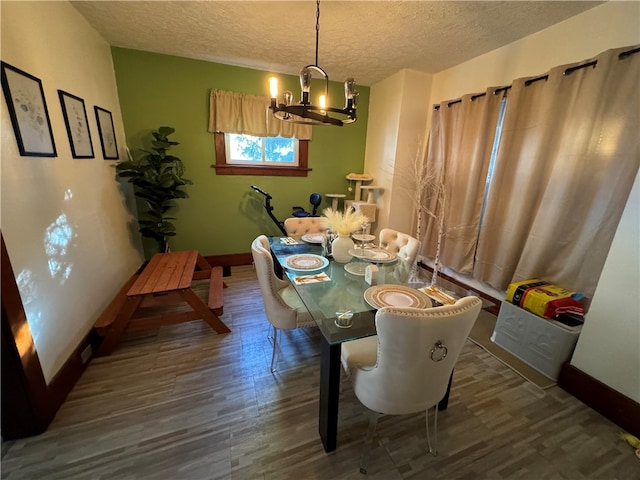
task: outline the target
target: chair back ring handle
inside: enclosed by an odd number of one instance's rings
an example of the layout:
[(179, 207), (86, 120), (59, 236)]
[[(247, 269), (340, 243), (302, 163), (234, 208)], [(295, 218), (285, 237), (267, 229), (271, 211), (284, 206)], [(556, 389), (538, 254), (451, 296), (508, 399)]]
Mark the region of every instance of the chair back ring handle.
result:
[(431, 350), (430, 355), (431, 361), (438, 362), (446, 358), (448, 351), (447, 347), (439, 340), (434, 344), (434, 346)]

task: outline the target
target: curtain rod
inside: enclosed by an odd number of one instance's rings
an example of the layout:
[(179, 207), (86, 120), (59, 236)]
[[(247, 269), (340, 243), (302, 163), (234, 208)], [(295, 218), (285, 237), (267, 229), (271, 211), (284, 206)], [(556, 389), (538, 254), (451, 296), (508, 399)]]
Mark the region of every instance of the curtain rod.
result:
[(546, 74), (541, 76), (527, 80), (524, 83), (525, 87), (528, 86), (529, 86), (534, 83), (541, 80), (548, 80), (549, 76), (550, 75)]
[[(590, 67), (595, 67), (597, 64), (597, 60), (593, 60), (581, 65), (573, 66), (575, 67), (570, 67), (564, 70), (563, 75), (569, 75), (575, 71), (583, 68)], [(636, 53), (640, 52), (640, 47), (623, 52), (618, 55), (618, 59), (621, 60)]]
[(594, 67), (597, 65), (597, 60), (593, 60), (593, 61), (580, 65), (568, 68), (563, 71), (563, 75), (567, 76), (568, 75), (569, 75), (575, 71), (591, 66)]
[(628, 51), (622, 52), (618, 55), (618, 59), (621, 60), (636, 53), (640, 52), (640, 47), (638, 47)]
[[(597, 59), (583, 64), (568, 68), (564, 70), (563, 75), (569, 75), (575, 71), (584, 68), (592, 66), (594, 68), (597, 64)], [(630, 50), (622, 52), (618, 55), (618, 59), (621, 60), (640, 52), (640, 47), (637, 47)], [(547, 80), (550, 75), (546, 74), (541, 76), (525, 81), (525, 86), (528, 86), (540, 80)], [(512, 88), (511, 85), (497, 88), (492, 92), (495, 95), (501, 92), (505, 92)], [(462, 102), (462, 99), (458, 99), (448, 103), (447, 106), (451, 106), (458, 103)], [(482, 93), (471, 96), (472, 101), (486, 94), (487, 93)], [(439, 111), (440, 105), (434, 105), (433, 109)]]
[[(477, 99), (486, 95), (486, 92), (482, 92), (484, 93), (475, 94), (470, 97), (471, 101), (475, 101)], [(461, 97), (460, 99), (453, 100), (447, 103), (447, 106), (450, 107), (455, 104), (463, 102), (462, 101)], [(507, 87), (502, 87), (497, 89), (492, 93), (496, 94), (500, 90), (506, 90), (512, 87), (509, 86), (505, 86)], [(439, 110), (440, 106), (441, 105), (437, 104), (433, 106), (434, 111), (435, 110)]]

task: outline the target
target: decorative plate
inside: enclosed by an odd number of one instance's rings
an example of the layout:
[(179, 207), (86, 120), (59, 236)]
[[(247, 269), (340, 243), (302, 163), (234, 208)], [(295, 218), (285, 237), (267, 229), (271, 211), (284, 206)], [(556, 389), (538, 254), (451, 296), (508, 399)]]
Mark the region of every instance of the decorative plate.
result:
[(351, 274), (359, 276), (364, 276), (366, 267), (369, 263), (361, 262), (351, 262), (344, 265), (344, 270)]
[(381, 248), (375, 248), (371, 249), (365, 249), (366, 259), (372, 262), (377, 263), (388, 263), (396, 260), (397, 254), (393, 253)]
[(322, 244), (324, 235), (321, 233), (308, 233), (310, 234), (306, 234), (302, 235), (301, 239), (306, 242), (308, 243), (317, 244)]
[(286, 265), (289, 269), (303, 271), (307, 271), (318, 270), (326, 267), (330, 263), (326, 258), (319, 255), (311, 254), (298, 254), (287, 257), (286, 261)]
[(360, 259), (364, 259), (368, 260), (370, 257), (367, 249), (363, 249), (358, 246), (356, 247), (348, 250), (348, 253), (352, 256)]
[(375, 240), (376, 236), (369, 234), (354, 233), (352, 236), (353, 239), (359, 242), (371, 242)]
[(379, 285), (368, 288), (364, 293), (364, 299), (368, 304), (377, 309), (387, 306), (406, 307), (423, 308), (427, 308), (431, 306), (431, 300), (424, 294), (418, 290), (400, 285), (394, 285), (386, 284), (384, 285)]

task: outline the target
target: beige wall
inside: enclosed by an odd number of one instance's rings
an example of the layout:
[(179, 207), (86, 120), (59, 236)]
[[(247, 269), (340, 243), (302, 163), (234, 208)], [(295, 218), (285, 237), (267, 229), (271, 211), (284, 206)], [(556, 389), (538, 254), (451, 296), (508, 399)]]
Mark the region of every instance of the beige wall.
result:
[[(457, 98), (467, 93), (481, 92), (490, 86), (508, 85), (516, 78), (541, 74), (557, 65), (576, 62), (593, 57), (607, 49), (638, 44), (640, 40), (640, 2), (608, 2), (526, 38), (434, 75), (429, 104)], [(640, 376), (637, 368), (640, 363), (638, 344), (640, 340), (640, 318), (637, 292), (640, 291), (638, 250), (640, 245), (637, 223), (640, 211), (636, 186), (629, 200), (608, 260), (572, 362), (579, 369), (635, 400), (640, 402)], [(382, 110), (370, 116), (369, 123), (376, 125), (386, 113)], [(377, 85), (371, 88), (371, 105), (379, 102)], [(367, 147), (367, 161), (371, 158)], [(396, 118), (397, 112), (393, 111), (391, 116)], [(412, 208), (407, 202), (405, 209)], [(390, 164), (397, 160), (389, 159)]]
[(428, 101), (431, 88), (431, 75), (405, 69), (371, 87), (365, 159), (365, 171), (374, 177), (373, 184), (382, 187), (383, 191), (377, 193), (378, 216), (376, 224), (376, 234), (382, 228), (387, 227), (408, 232), (413, 230), (413, 209), (406, 207), (410, 197), (407, 193), (409, 186), (398, 172), (405, 172), (409, 169), (419, 147), (423, 144), (425, 125), (430, 112)]
[(554, 66), (570, 63), (593, 57), (607, 49), (638, 43), (640, 35), (639, 17), (640, 11), (640, 2), (608, 2), (516, 42), (434, 75), (430, 103), (435, 104), (444, 100), (457, 98), (467, 93), (482, 92), (490, 86), (510, 85), (514, 79), (544, 73)]
[(640, 403), (640, 301), (638, 297), (640, 290), (640, 173), (636, 179), (626, 207), (617, 230), (587, 316), (586, 321), (571, 362), (576, 367)]
[[(123, 153), (124, 137), (109, 46), (67, 2), (3, 2), (1, 6), (1, 55), (3, 61), (39, 78), (42, 82), (58, 154), (56, 158), (20, 157), (4, 98), (1, 102), (2, 154), (1, 179), (1, 227), (46, 379), (48, 383), (87, 333), (106, 304), (143, 261), (138, 244), (135, 221), (130, 214), (114, 176), (114, 161), (103, 161), (93, 105), (112, 111), (121, 157)], [(84, 99), (95, 155), (94, 159), (73, 159), (58, 97), (58, 88)]]

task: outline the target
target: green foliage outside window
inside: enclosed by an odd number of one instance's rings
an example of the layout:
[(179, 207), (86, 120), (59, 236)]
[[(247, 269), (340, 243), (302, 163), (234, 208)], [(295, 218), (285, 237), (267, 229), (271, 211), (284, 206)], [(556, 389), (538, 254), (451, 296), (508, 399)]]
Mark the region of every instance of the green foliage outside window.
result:
[(233, 163), (242, 163), (246, 162), (257, 163), (275, 163), (295, 165), (297, 161), (295, 153), (295, 139), (279, 137), (261, 137), (246, 135), (229, 134), (228, 138), (230, 155), (228, 157), (228, 162)]

